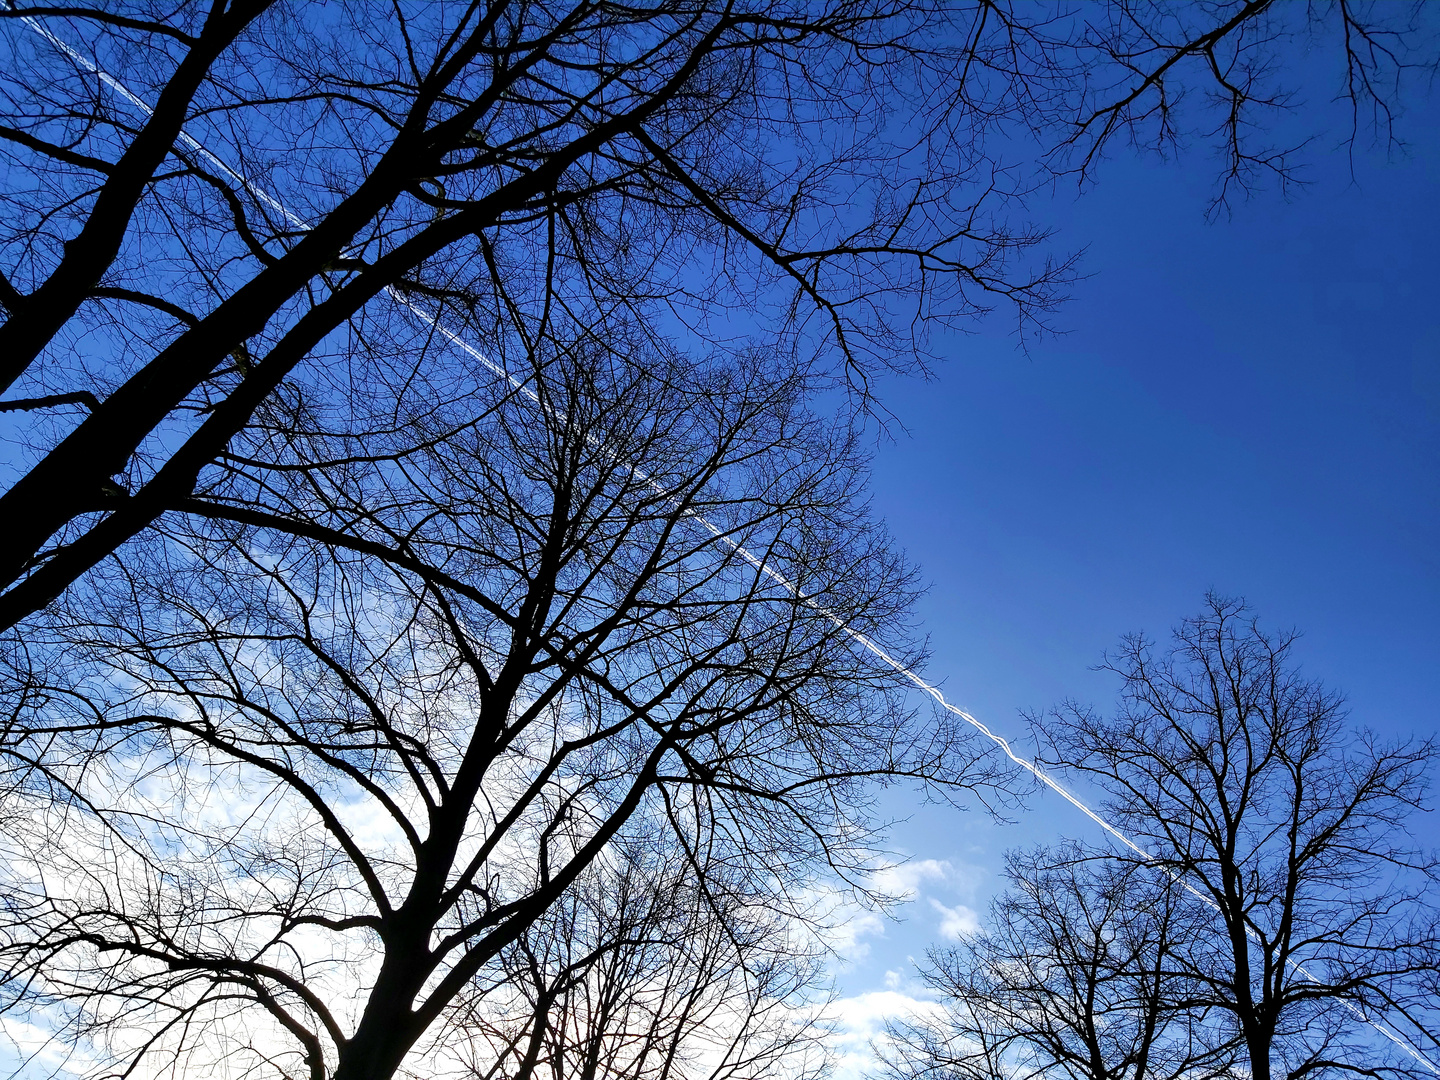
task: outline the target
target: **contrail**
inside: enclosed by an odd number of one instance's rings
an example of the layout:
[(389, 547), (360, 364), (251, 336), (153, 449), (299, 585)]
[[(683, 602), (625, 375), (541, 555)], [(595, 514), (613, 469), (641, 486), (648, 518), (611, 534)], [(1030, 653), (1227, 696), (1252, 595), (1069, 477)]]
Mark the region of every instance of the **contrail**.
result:
[[(717, 543), (727, 547), (802, 602), (818, 612), (863, 649), (868, 651), (933, 699), (941, 709), (961, 719), (996, 746), (1012, 762), (1077, 809), (1120, 844), (1167, 875), (1188, 894), (1218, 913), (1219, 904), (1122, 832), (1035, 763), (1015, 753), (1009, 742), (967, 711), (947, 701), (942, 691), (839, 616), (802, 593), (798, 585), (698, 513), (686, 510), (686, 515), (709, 531)], [(393, 286), (386, 285), (384, 292), (451, 343), (501, 378), (543, 410), (555, 413), (526, 382), (521, 380), (441, 322), (438, 317), (412, 301)], [(21, 21), (149, 117), (154, 114), (150, 106), (126, 86), (44, 27), (35, 17), (25, 16)], [(244, 178), (192, 136), (180, 130), (178, 138), (245, 189), (252, 197), (280, 214), (297, 229), (310, 230), (310, 224), (290, 210), (283, 202)], [(1356, 1017), (1440, 1077), (1440, 1069), (1399, 1032), (1367, 1016), (1353, 1001), (1336, 999)], [(1299, 963), (1287, 958), (1286, 965), (1294, 972), (1317, 985), (1321, 980)], [(1261, 942), (1258, 929), (1246, 926), (1248, 936)], [(660, 491), (655, 483), (637, 469), (635, 474)]]

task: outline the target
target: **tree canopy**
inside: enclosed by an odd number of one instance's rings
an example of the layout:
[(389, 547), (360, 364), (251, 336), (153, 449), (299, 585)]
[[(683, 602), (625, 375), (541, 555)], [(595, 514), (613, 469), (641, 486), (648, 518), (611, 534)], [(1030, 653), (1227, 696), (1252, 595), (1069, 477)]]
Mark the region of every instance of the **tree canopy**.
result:
[[(0, 537), (5, 855), (0, 931), (2, 1007), (53, 1028), (80, 1067), (373, 1078), (443, 1069), (523, 1080), (538, 1072), (652, 1076), (694, 1060), (722, 1076), (770, 1072), (814, 1048), (786, 1027), (786, 1009), (814, 988), (813, 951), (793, 920), (813, 917), (817, 879), (854, 883), (872, 853), (871, 785), (900, 777), (999, 797), (1012, 782), (960, 728), (908, 707), (897, 667), (853, 645), (861, 634), (912, 666), (925, 652), (908, 615), (916, 578), (867, 508), (861, 430), (880, 374), (924, 370), (932, 334), (1003, 308), (1025, 331), (1044, 324), (1074, 272), (1024, 206), (1039, 184), (1087, 178), (1124, 141), (1162, 152), (1206, 140), (1219, 150), (1217, 200), (1295, 167), (1264, 121), (1291, 83), (1286, 49), (1326, 40), (1362, 130), (1387, 138), (1400, 79), (1429, 55), (1424, 9), (1116, 2), (1072, 9), (986, 2), (330, 4), (210, 2), (1, 7), (0, 382), (10, 441)], [(820, 416), (815, 393), (839, 387), (852, 407)], [(740, 1036), (698, 1052), (721, 1015)]]

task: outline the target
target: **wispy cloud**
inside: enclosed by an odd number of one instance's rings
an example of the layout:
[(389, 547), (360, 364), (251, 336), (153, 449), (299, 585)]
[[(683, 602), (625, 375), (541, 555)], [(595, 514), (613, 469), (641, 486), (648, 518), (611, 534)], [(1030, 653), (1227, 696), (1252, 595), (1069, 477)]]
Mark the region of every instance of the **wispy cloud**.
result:
[(944, 938), (951, 941), (958, 941), (967, 936), (977, 933), (981, 929), (976, 911), (964, 905), (947, 906), (932, 898), (929, 903), (941, 916), (939, 931)]
[(838, 956), (847, 961), (856, 962), (863, 960), (870, 954), (870, 944), (864, 938), (885, 936), (885, 920), (873, 911), (853, 907), (850, 916), (837, 922), (827, 935), (828, 942)]
[(947, 882), (955, 876), (955, 868), (948, 860), (918, 859), (880, 868), (871, 876), (871, 885), (878, 892), (901, 901), (914, 900), (924, 882)]
[(914, 1016), (934, 1015), (941, 1009), (937, 1003), (910, 996), (897, 990), (887, 990), (864, 993), (834, 1001), (826, 1011), (827, 1018), (836, 1026), (832, 1044), (835, 1054), (834, 1080), (857, 1080), (873, 1074), (877, 1063), (876, 1044), (884, 1042), (886, 1023)]

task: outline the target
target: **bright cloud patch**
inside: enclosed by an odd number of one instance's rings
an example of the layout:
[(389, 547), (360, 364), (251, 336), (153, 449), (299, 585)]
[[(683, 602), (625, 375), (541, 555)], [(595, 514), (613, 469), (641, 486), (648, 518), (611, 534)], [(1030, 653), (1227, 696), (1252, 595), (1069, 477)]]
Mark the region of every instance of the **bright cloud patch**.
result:
[(914, 1016), (937, 1015), (941, 1008), (938, 1003), (915, 998), (894, 990), (886, 990), (864, 993), (835, 1001), (826, 1011), (827, 1018), (836, 1026), (831, 1045), (836, 1053), (833, 1080), (858, 1080), (873, 1073), (877, 1064), (875, 1045), (885, 1039), (886, 1022)]
[(956, 941), (978, 932), (980, 928), (978, 917), (975, 911), (964, 905), (947, 906), (932, 898), (929, 903), (942, 916), (938, 931), (946, 940)]
[(948, 881), (954, 874), (954, 867), (948, 860), (922, 859), (880, 868), (872, 875), (871, 884), (876, 891), (899, 900), (912, 900), (923, 883), (931, 881)]
[(860, 939), (871, 936), (884, 936), (885, 923), (879, 915), (872, 911), (856, 908), (853, 915), (837, 923), (826, 935), (828, 943), (842, 959), (854, 962), (865, 959), (870, 951), (869, 943)]

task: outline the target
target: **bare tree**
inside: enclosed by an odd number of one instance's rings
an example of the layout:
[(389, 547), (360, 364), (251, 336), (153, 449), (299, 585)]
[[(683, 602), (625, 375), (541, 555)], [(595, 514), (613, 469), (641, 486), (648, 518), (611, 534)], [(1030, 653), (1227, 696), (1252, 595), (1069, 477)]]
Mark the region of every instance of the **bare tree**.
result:
[[(1208, 83), (1228, 41), (1284, 42), (1271, 3), (1196, 9), (1203, 40), (1173, 36), (1126, 74), (1115, 123), (1076, 123), (1077, 98), (1149, 23), (1131, 4), (1097, 53), (1087, 18), (999, 6), (610, 4), (312, 5), (216, 3), (0, 7), (6, 194), (0, 202), (0, 366), (19, 446), (0, 505), (6, 714), (4, 1007), (59, 1028), (93, 1062), (371, 1078), (429, 1066), (426, 1047), (452, 1047), (484, 998), (513, 1001), (522, 947), (567, 967), (536, 935), (620, 849), (669, 835), (722, 928), (758, 906), (798, 914), (819, 867), (847, 874), (865, 861), (867, 780), (910, 774), (960, 786), (995, 781), (956, 732), (908, 717), (892, 669), (852, 650), (852, 631), (883, 639), (907, 658), (908, 572), (864, 513), (854, 434), (807, 415), (806, 394), (841, 381), (865, 399), (875, 373), (923, 364), (926, 327), (968, 319), (1001, 302), (1037, 319), (1060, 294), (1069, 265), (1033, 256), (1044, 230), (1008, 221), (1032, 174), (1006, 171), (986, 147), (990, 131), (1021, 118), (1086, 148), (1084, 171), (1119, 131), (1149, 142), (1142, 105), (1196, 69)], [(577, 997), (557, 997), (526, 1031), (576, 1030)], [(1356, 54), (1346, 69), (1398, 71), (1403, 61)], [(1243, 135), (1247, 97), (1221, 126)]]
[[(1163, 653), (1142, 636), (1129, 637), (1104, 666), (1124, 680), (1119, 709), (1112, 718), (1070, 703), (1048, 717), (1044, 726), (1051, 762), (1094, 780), (1108, 794), (1104, 813), (1154, 857), (1151, 863), (1125, 852), (1111, 857), (1140, 871), (1147, 867), (1195, 890), (1195, 904), (1213, 927), (1176, 952), (1202, 1006), (1228, 1017), (1255, 1080), (1333, 1075), (1426, 1076), (1431, 1069), (1415, 1049), (1434, 1055), (1440, 1030), (1432, 987), (1440, 955), (1436, 857), (1418, 844), (1407, 828), (1425, 793), (1436, 750), (1432, 741), (1385, 742), (1366, 730), (1350, 730), (1341, 697), (1301, 675), (1292, 653), (1297, 634), (1264, 632), (1240, 602), (1211, 594), (1204, 613), (1181, 624)], [(1372, 1017), (1394, 1026), (1388, 1035), (1368, 1025)]]
[[(768, 1075), (804, 1078), (819, 1075), (827, 1060), (814, 990), (822, 981), (824, 953), (820, 940), (792, 920), (780, 920), (767, 905), (751, 905), (748, 910), (715, 910), (717, 904), (734, 906), (734, 898), (711, 883), (726, 872), (713, 866), (700, 878), (675, 850), (656, 850), (652, 842), (620, 851), (619, 867), (607, 867), (558, 904), (511, 949), (494, 994), (475, 993), (476, 1010), (463, 1021), (466, 1034), (483, 1052), (475, 1055), (474, 1075), (586, 1080), (601, 1076), (641, 1078), (679, 1076), (732, 1080)], [(495, 998), (509, 991), (517, 1007), (497, 1009)]]
[(1194, 988), (1181, 960), (1207, 928), (1202, 913), (1174, 882), (1145, 868), (1110, 864), (1073, 845), (1009, 854), (1006, 875), (1010, 887), (993, 902), (985, 930), (951, 949), (932, 953), (922, 976), (943, 1007), (939, 1015), (896, 1025), (885, 1048), (886, 1073), (898, 1080), (1000, 1080), (1005, 1077), (1062, 1077), (1066, 1080), (1191, 1080), (1232, 1075), (1233, 1043), (1217, 1033), (1194, 1001)]
[[(547, 997), (528, 1029), (544, 1048), (583, 1021), (609, 1033), (611, 1013), (586, 1018), (577, 995), (606, 985), (606, 956), (621, 961), (653, 929), (656, 949), (691, 947), (710, 965), (747, 952), (759, 921), (806, 915), (819, 871), (854, 875), (868, 860), (865, 808), (869, 779), (909, 774), (961, 785), (987, 781), (968, 740), (904, 711), (893, 669), (855, 648), (844, 626), (897, 641), (911, 588), (908, 572), (863, 513), (863, 474), (852, 436), (804, 413), (804, 381), (760, 357), (698, 366), (657, 355), (602, 356), (579, 347), (535, 363), (538, 406), (478, 365), (474, 387), (422, 394), (427, 409), (401, 426), (438, 437), (395, 458), (347, 459), (347, 439), (296, 400), (282, 431), (307, 462), (345, 462), (327, 470), (271, 470), (260, 483), (238, 463), (229, 482), (87, 580), (7, 643), (5, 914), (0, 942), (7, 1008), (48, 1024), (101, 1069), (167, 1060), (176, 1069), (358, 1078), (430, 1072), (434, 1050), (456, 1048), (487, 1003), (514, 1003), (522, 975)], [(701, 909), (608, 912), (620, 936), (553, 940), (631, 852), (648, 848), (682, 861), (679, 881), (654, 883)], [(654, 993), (654, 1022), (686, 1037), (740, 969), (673, 970), (676, 986), (647, 987), (657, 968), (643, 957), (609, 979), (630, 1016)], [(747, 992), (757, 1009), (786, 987), (782, 964)], [(496, 403), (477, 421), (474, 400)]]
[(1171, 6), (1117, 0), (1093, 7), (840, 0), (825, 4), (428, 4), (299, 6), (265, 0), (168, 5), (139, 0), (118, 6), (8, 4), (0, 10), (0, 140), (10, 156), (0, 214), (0, 385), (20, 389), (2, 408), (29, 416), (17, 479), (0, 499), (0, 626), (14, 626), (206, 485), (239, 435), (288, 380), (350, 396), (375, 393), (326, 362), (343, 341), (372, 342), (420, 305), (500, 358), (520, 362), (560, 319), (614, 341), (625, 324), (695, 353), (743, 340), (793, 356), (867, 395), (875, 372), (921, 363), (928, 326), (961, 322), (1005, 302), (1025, 321), (1040, 317), (1062, 293), (1069, 262), (1030, 258), (1045, 229), (1011, 222), (1037, 174), (989, 147), (1016, 147), (1015, 127), (1034, 128), (1048, 169), (1088, 176), (1117, 137), (1167, 152), (1214, 132), (1227, 184), (1292, 170), (1292, 154), (1264, 144), (1266, 112), (1285, 103), (1286, 49), (1329, 35), (1355, 108), (1375, 112), (1385, 133), (1401, 74), (1431, 59), (1425, 9), (1370, 8), (1342, 0), (1330, 11), (1258, 0)]

